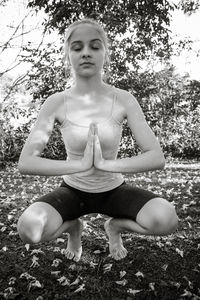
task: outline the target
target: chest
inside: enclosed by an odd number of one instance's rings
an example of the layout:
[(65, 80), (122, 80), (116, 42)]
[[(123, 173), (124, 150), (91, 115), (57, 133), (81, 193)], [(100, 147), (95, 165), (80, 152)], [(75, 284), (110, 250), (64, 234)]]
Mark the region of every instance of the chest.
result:
[(95, 123), (99, 123), (107, 120), (114, 116), (116, 120), (120, 123), (124, 120), (124, 110), (123, 106), (118, 103), (116, 98), (114, 95), (111, 97), (96, 97), (95, 100), (91, 98), (86, 96), (79, 99), (66, 99), (65, 106), (63, 110), (65, 113), (65, 118), (76, 124), (84, 126), (89, 126), (89, 124), (93, 122)]
[[(121, 138), (122, 126), (113, 119), (109, 119), (104, 122), (97, 123), (98, 133), (99, 138), (103, 154), (105, 158), (109, 158), (111, 155), (116, 154)], [(68, 121), (65, 128), (62, 129), (62, 133), (63, 139), (65, 143), (66, 149), (68, 153), (72, 153), (82, 155), (85, 149), (87, 143), (89, 130), (89, 126), (81, 126), (74, 123)]]

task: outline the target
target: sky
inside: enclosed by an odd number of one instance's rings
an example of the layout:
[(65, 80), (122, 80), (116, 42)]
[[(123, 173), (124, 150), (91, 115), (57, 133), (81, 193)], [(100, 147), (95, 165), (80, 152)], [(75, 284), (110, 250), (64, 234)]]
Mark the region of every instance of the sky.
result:
[[(199, 80), (200, 80), (200, 29), (199, 31), (200, 25), (200, 11), (199, 11), (194, 14), (190, 16), (186, 15), (179, 11), (175, 11), (173, 15), (173, 18), (171, 24), (171, 29), (175, 40), (182, 39), (189, 37), (191, 40), (195, 41), (193, 45), (193, 49), (194, 51), (189, 52), (187, 51), (183, 52), (181, 56), (179, 57), (175, 57), (173, 58), (173, 62), (178, 69), (181, 73), (188, 72), (192, 78)], [(199, 52), (199, 57), (195, 56), (195, 52)]]
[[(40, 12), (36, 15), (29, 15), (25, 20), (23, 24), (23, 29), (30, 32), (25, 35), (23, 40), (19, 37), (12, 41), (12, 48), (8, 49), (0, 54), (0, 67), (2, 71), (15, 65), (15, 59), (22, 43), (26, 44), (29, 40), (36, 45), (38, 45), (42, 38), (41, 32), (42, 26), (42, 21), (46, 14)], [(173, 14), (170, 28), (174, 39), (176, 40), (188, 37), (196, 42), (192, 46), (195, 51), (200, 51), (200, 11), (190, 16), (185, 15), (179, 11), (175, 11)], [(6, 42), (14, 31), (16, 27), (27, 13), (26, 4), (28, 0), (9, 0), (7, 5), (4, 7), (0, 7), (0, 34), (1, 38), (0, 43)], [(176, 67), (178, 72), (181, 74), (188, 72), (192, 79), (200, 80), (200, 58), (195, 55), (194, 51), (189, 52), (185, 51), (178, 57), (173, 57), (172, 62)], [(8, 73), (15, 77), (26, 71), (30, 66), (22, 64)], [(45, 36), (44, 43), (53, 42), (60, 42), (56, 32), (50, 36)], [(22, 30), (22, 25), (16, 34), (19, 35)], [(177, 0), (173, 1), (177, 3)]]

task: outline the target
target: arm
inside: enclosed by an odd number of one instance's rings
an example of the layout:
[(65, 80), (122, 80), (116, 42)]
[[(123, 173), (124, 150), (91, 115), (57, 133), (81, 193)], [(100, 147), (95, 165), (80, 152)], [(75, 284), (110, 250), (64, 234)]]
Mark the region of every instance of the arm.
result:
[[(163, 168), (165, 163), (165, 159), (158, 141), (154, 134), (148, 125), (146, 121), (143, 113), (138, 103), (134, 97), (127, 93), (128, 97), (127, 101), (125, 105), (128, 124), (133, 133), (137, 143), (140, 148), (142, 153), (136, 156), (130, 158), (126, 158), (114, 160), (109, 160), (99, 159), (99, 163), (97, 162), (96, 167), (102, 170), (111, 172), (130, 173), (135, 173), (149, 171)], [(95, 149), (100, 148), (100, 144), (96, 135), (95, 142)]]
[[(51, 96), (46, 100), (41, 109), (39, 115), (33, 128), (23, 148), (19, 159), (18, 168), (21, 174), (54, 176), (70, 174), (87, 170), (92, 166), (93, 162), (93, 154), (87, 156), (87, 160), (85, 157), (81, 160), (55, 160), (43, 158), (40, 157), (42, 152), (46, 145), (52, 132), (57, 116), (57, 109), (59, 106), (59, 99), (54, 96)], [(93, 148), (92, 142), (93, 140), (91, 134), (89, 134), (88, 144), (87, 144), (85, 152), (90, 151), (91, 146)]]

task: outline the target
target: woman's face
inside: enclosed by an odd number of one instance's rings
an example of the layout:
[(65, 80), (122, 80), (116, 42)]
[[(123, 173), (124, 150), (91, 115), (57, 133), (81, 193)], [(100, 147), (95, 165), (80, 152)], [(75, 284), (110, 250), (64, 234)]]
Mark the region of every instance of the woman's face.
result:
[(73, 72), (77, 75), (84, 77), (89, 77), (93, 76), (97, 74), (101, 74), (103, 68), (105, 56), (105, 47), (102, 39), (100, 35), (97, 30), (92, 27), (94, 26), (87, 24), (79, 26), (75, 29), (70, 38), (69, 43), (69, 59)]

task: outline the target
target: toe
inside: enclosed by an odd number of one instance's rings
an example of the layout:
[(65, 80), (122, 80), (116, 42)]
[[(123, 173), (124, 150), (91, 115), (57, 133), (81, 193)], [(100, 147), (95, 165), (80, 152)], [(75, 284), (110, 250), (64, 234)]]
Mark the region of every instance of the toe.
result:
[(66, 254), (66, 257), (69, 259), (73, 259), (74, 255), (74, 253), (68, 250)]
[(77, 262), (80, 260), (80, 256), (76, 255), (78, 256), (75, 255), (73, 259), (76, 263)]

